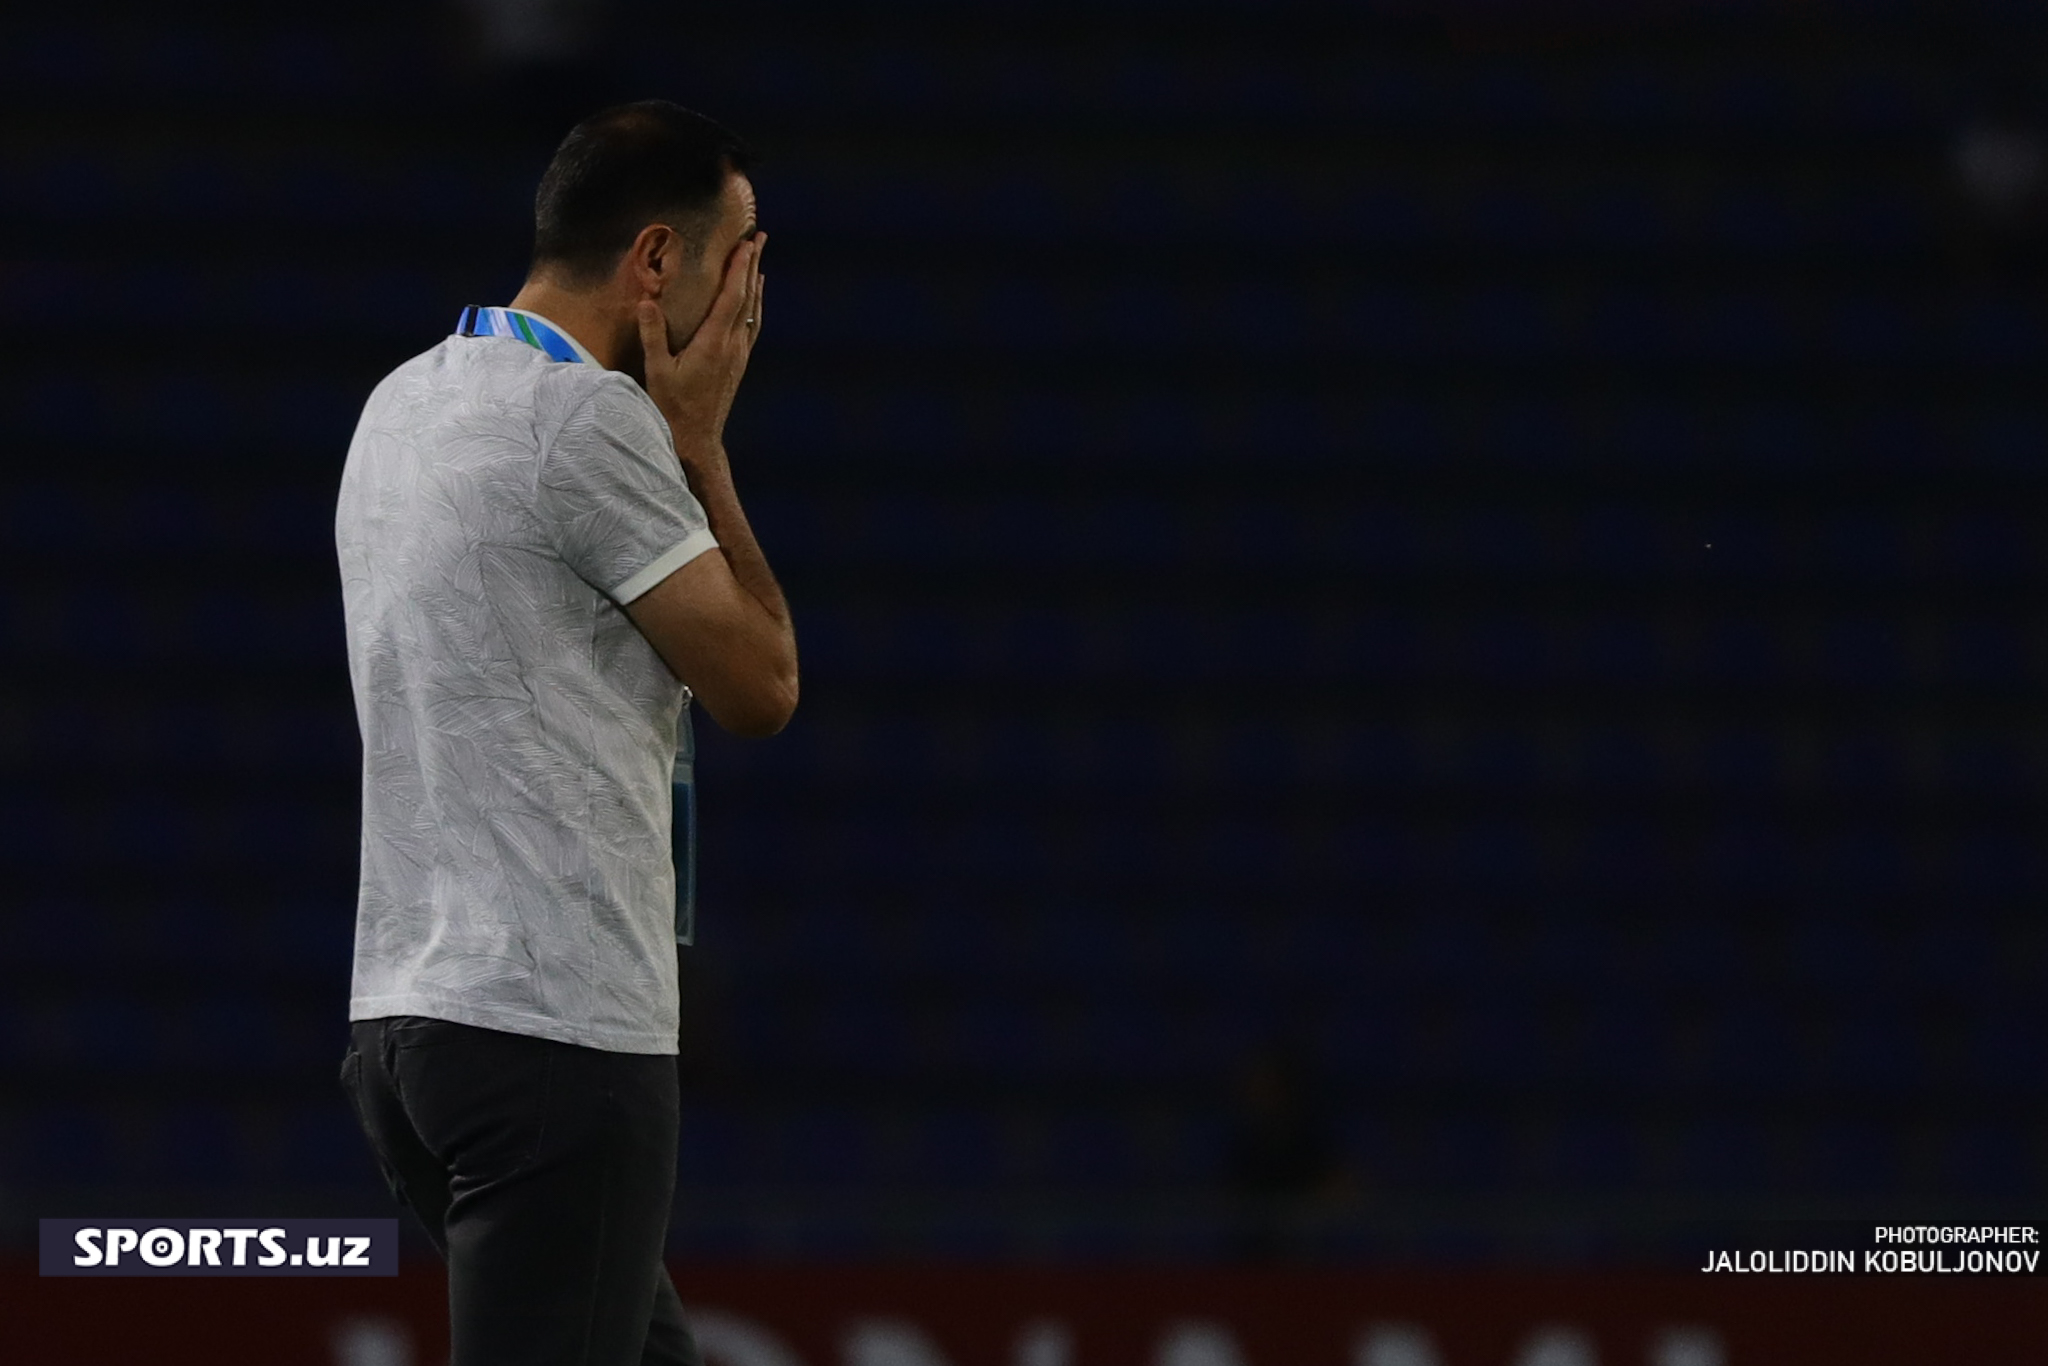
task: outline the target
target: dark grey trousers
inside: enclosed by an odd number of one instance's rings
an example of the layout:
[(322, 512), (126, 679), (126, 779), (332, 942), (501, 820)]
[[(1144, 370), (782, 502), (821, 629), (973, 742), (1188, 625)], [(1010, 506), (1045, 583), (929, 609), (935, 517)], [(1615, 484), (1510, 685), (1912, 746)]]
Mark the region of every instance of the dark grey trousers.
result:
[(389, 1187), (417, 1216), (448, 1264), (452, 1366), (702, 1366), (675, 1289), (662, 1261), (678, 1153), (679, 1099), (675, 1057), (610, 1052), (416, 1016), (354, 1022), (341, 1078)]

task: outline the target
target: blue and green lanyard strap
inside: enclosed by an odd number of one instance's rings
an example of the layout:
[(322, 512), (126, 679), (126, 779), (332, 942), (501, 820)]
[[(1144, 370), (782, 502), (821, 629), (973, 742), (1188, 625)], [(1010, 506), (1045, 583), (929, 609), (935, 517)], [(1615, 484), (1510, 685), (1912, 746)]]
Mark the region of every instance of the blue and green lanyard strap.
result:
[(501, 307), (468, 306), (459, 317), (456, 334), (467, 337), (484, 336), (506, 337), (524, 342), (557, 361), (582, 362), (586, 355), (573, 341), (544, 319), (524, 311)]
[[(687, 693), (677, 721), (677, 746), (672, 773), (672, 847), (676, 876), (675, 932), (678, 944), (692, 945), (694, 936), (696, 841), (694, 782), (694, 739)], [(504, 307), (470, 306), (462, 310), (456, 330), (457, 335), (503, 337), (521, 341), (557, 361), (583, 363), (587, 354), (555, 327), (536, 315)]]

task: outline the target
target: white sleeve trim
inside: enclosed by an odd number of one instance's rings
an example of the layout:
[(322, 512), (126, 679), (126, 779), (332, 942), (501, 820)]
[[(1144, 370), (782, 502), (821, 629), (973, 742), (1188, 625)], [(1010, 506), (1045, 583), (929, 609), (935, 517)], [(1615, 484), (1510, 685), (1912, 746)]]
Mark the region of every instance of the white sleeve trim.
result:
[(651, 589), (675, 571), (707, 551), (717, 548), (718, 542), (709, 527), (697, 530), (609, 592), (609, 596), (622, 607)]

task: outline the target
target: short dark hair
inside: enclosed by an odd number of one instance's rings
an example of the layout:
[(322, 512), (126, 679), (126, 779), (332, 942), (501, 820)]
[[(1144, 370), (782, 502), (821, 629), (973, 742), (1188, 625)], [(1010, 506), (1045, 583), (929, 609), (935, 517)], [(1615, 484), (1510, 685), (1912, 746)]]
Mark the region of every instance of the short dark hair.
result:
[(655, 221), (674, 225), (694, 251), (701, 253), (727, 175), (750, 168), (755, 155), (739, 137), (705, 115), (664, 100), (647, 100), (610, 107), (579, 122), (561, 142), (541, 179), (535, 198), (535, 237), (532, 270), (554, 269), (578, 285), (594, 283), (609, 273), (643, 227)]

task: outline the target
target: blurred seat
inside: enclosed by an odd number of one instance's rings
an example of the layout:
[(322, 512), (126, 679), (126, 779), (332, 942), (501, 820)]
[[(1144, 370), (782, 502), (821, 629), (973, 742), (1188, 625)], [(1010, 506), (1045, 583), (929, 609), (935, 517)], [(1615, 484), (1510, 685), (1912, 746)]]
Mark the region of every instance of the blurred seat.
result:
[(1788, 477), (1798, 471), (1820, 468), (1833, 452), (1827, 430), (1815, 413), (1795, 405), (1770, 402), (1754, 402), (1730, 408), (1714, 436), (1718, 467), (1736, 466), (1771, 472), (1775, 477)]
[[(1694, 770), (1703, 789), (1721, 795), (1757, 798), (1778, 790), (1786, 777), (1787, 759), (1780, 735), (1748, 727), (1727, 727), (1710, 730), (1698, 740)], [(1727, 669), (1770, 668), (1768, 651), (1776, 652), (1777, 639), (1751, 623), (1746, 630), (1726, 630), (1715, 642), (1715, 653), (1728, 658)], [(1741, 836), (1731, 827), (1725, 854), (1741, 857)]]
[(1968, 360), (2005, 367), (2039, 361), (2048, 351), (2048, 327), (2037, 309), (2030, 308), (2015, 298), (1973, 299), (1957, 313), (1953, 332), (1955, 349)]
[(979, 1191), (1001, 1188), (1014, 1179), (1011, 1156), (1018, 1143), (999, 1114), (951, 1107), (910, 1116), (902, 1179), (912, 1183)]
[(2018, 622), (1986, 617), (1952, 619), (1946, 633), (1945, 674), (1955, 682), (1994, 686), (2008, 685), (2030, 677), (2037, 672), (2024, 630)]
[(1547, 472), (1591, 464), (1593, 453), (1581, 417), (1561, 402), (1540, 399), (1523, 401), (1509, 400), (1493, 404), (1484, 415), (1484, 449), (1494, 458), (1510, 468)]
[(1875, 923), (1867, 889), (1848, 888), (1843, 896), (1830, 888), (1829, 899), (1834, 906), (1868, 908), (1860, 912), (1844, 909), (1807, 909), (1779, 927), (1783, 938), (1785, 968), (1794, 975), (1803, 992), (1817, 990), (1839, 998), (1879, 998), (1895, 985), (1890, 957), (1890, 944), (1882, 926)]
[[(1670, 662), (1656, 623), (1645, 619), (1603, 615), (1588, 620), (1580, 630), (1579, 645), (1585, 671), (1612, 685), (1641, 685), (1659, 681), (1669, 669)], [(1628, 733), (1618, 728), (1603, 730), (1602, 747)]]
[(2021, 472), (2034, 468), (2032, 462), (2048, 442), (2048, 419), (2026, 408), (1985, 403), (1977, 407), (1971, 415), (1961, 420), (1949, 453), (1956, 467), (1993, 472)]
[[(1618, 250), (1633, 254), (1654, 251), (1665, 244), (1675, 230), (1675, 221), (1669, 200), (1645, 183), (1595, 184), (1584, 188), (1570, 203), (1574, 236), (1589, 250)], [(1665, 89), (1653, 83), (1624, 78), (1605, 83), (1589, 92), (1588, 100), (1658, 103)]]
[[(1391, 684), (1409, 682), (1421, 676), (1425, 657), (1424, 625), (1409, 615), (1365, 610), (1337, 628), (1341, 633), (1330, 646), (1343, 662), (1342, 667), (1350, 676)], [(1360, 759), (1374, 764), (1385, 762), (1401, 767), (1413, 762), (1417, 744), (1411, 733), (1382, 724), (1360, 726), (1350, 746)]]
[(1556, 1074), (1555, 1056), (1543, 1025), (1543, 1008), (1530, 992), (1498, 988), (1475, 991), (1464, 998), (1453, 1019), (1449, 1075), (1472, 1083), (1519, 1092), (1548, 1083)]
[[(1827, 899), (1838, 904), (1860, 904), (1875, 909), (1897, 905), (1912, 895), (1912, 874), (1916, 871), (1910, 849), (1903, 847), (1896, 824), (1874, 822), (1862, 828), (1847, 830), (1819, 841), (1812, 854), (1813, 875)], [(1906, 799), (1896, 757), (1881, 750), (1876, 755), (1831, 756), (1844, 789), (1867, 801), (1890, 804)]]
[(1997, 922), (1983, 915), (1950, 908), (1938, 918), (1914, 918), (1899, 929), (1897, 968), (1904, 986), (1913, 991), (1969, 989), (1992, 980), (2001, 954)]
[(1127, 1189), (1144, 1178), (1139, 1148), (1127, 1124), (1119, 1116), (1100, 1113), (1067, 1113), (1051, 1118), (1042, 1134), (1041, 1178), (1050, 1188)]
[(1708, 1012), (1705, 1022), (1704, 1076), (1713, 1083), (1759, 1097), (1781, 1093), (1798, 1079), (1799, 1035), (1794, 1020), (1775, 1002), (1730, 996), (1715, 1004)]
[(1561, 196), (1533, 192), (1517, 184), (1483, 188), (1459, 206), (1458, 227), (1463, 236), (1497, 249), (1524, 251), (1555, 246), (1562, 235), (1558, 218)]
[(1931, 1073), (1927, 1051), (1917, 1021), (1902, 1016), (1889, 993), (1872, 999), (1838, 1006), (1831, 1014), (1812, 1060), (1816, 1088), (1839, 1093), (1901, 1097), (1912, 1095), (1926, 1085)]
[(1437, 226), (1434, 206), (1412, 186), (1394, 181), (1374, 183), (1361, 179), (1350, 182), (1336, 198), (1329, 211), (1329, 221), (1362, 243), (1385, 245), (1406, 244), (1426, 240)]
[[(1566, 671), (1568, 640), (1560, 623), (1526, 615), (1473, 619), (1464, 624), (1460, 653), (1463, 670), (1487, 683), (1514, 687), (1535, 688), (1555, 683)], [(1497, 732), (1495, 738), (1506, 743), (1507, 732)]]
[(1800, 843), (1779, 825), (1753, 818), (1725, 820), (1705, 832), (1699, 873), (1706, 890), (1750, 908), (1786, 903), (1803, 889)]
[(1745, 1117), (1693, 1120), (1677, 1132), (1671, 1155), (1673, 1169), (1670, 1174), (1678, 1188), (1695, 1195), (1718, 1195), (1769, 1190), (1779, 1165), (1772, 1152), (1772, 1143), (1763, 1126)]
[(25, 1114), (18, 1134), (18, 1171), (24, 1180), (44, 1188), (86, 1185), (118, 1179), (124, 1175), (132, 1118), (106, 1106), (59, 1101), (34, 1107)]
[(774, 1167), (770, 1180), (779, 1186), (828, 1187), (852, 1190), (872, 1187), (881, 1171), (886, 1140), (875, 1115), (828, 1104), (815, 1104), (774, 1117), (763, 1136), (770, 1145)]
[[(970, 1077), (994, 1074), (1025, 1080), (1044, 1078), (1061, 1070), (1050, 1053), (1053, 1029), (1043, 1017), (1044, 1011), (1023, 993), (1028, 988), (997, 994), (984, 994), (952, 1002), (942, 1015), (943, 1022), (934, 1032), (930, 1042), (930, 1056), (937, 1067), (955, 1076)], [(1094, 1040), (1097, 1048), (1108, 1041)]]
[[(2014, 832), (1979, 828), (1956, 836), (1942, 851), (1937, 874), (1954, 902), (1973, 906), (1983, 911), (2013, 912), (2030, 905), (2037, 906), (2048, 893), (2048, 865), (2037, 841)], [(1972, 785), (1977, 792), (2001, 790), (1993, 785)]]
[(1118, 1083), (1135, 1088), (1163, 1080), (1183, 1078), (1207, 1070), (1191, 1064), (1186, 1054), (1187, 1039), (1154, 1000), (1097, 998), (1079, 1012), (1073, 1039), (1083, 1051), (1081, 1056), (1067, 1058), (1067, 1067), (1099, 1082)]
[(299, 1187), (331, 1186), (352, 1181), (367, 1184), (379, 1181), (375, 1160), (347, 1102), (338, 1092), (330, 1099), (281, 1106), (267, 1117), (274, 1134), (274, 1154), (252, 1157), (252, 1161), (266, 1164), (255, 1175)]
[[(1577, 741), (1576, 765), (1585, 785), (1593, 791), (1612, 794), (1641, 795), (1672, 787), (1677, 772), (1673, 758), (1660, 742), (1662, 737), (1641, 728), (1614, 724), (1595, 724), (1582, 732)], [(1594, 657), (1626, 662), (1633, 668), (1652, 668), (1661, 657), (1660, 643), (1641, 628), (1622, 628), (1602, 639), (1597, 635), (1588, 652)]]
[(745, 1187), (772, 1175), (772, 1163), (751, 1112), (699, 1099), (683, 1106), (680, 1129), (679, 1184), (687, 1188)]
[(1546, 1135), (1544, 1159), (1537, 1175), (1542, 1184), (1560, 1191), (1611, 1196), (1637, 1189), (1644, 1179), (1646, 1161), (1637, 1132), (1627, 1121), (1602, 1115), (1568, 1117)]
[(2048, 554), (2012, 509), (1983, 508), (1947, 513), (1934, 523), (1932, 557), (1938, 572), (1998, 582), (2031, 573), (2048, 559)]
[(1614, 971), (1578, 989), (1573, 1000), (1573, 1030), (1562, 1038), (1551, 1068), (1570, 1081), (1587, 1080), (1600, 1087), (1617, 1087), (1640, 1093), (1667, 1086), (1671, 1080), (1667, 1065), (1672, 1026), (1668, 1003), (1659, 993), (1659, 984)]
[(1596, 572), (1624, 576), (1659, 572), (1669, 559), (1671, 537), (1662, 519), (1644, 509), (1609, 503), (1584, 506), (1574, 511), (1575, 555), (1583, 566)]
[(1456, 298), (1445, 312), (1444, 345), (1455, 356), (1501, 364), (1527, 363), (1553, 357), (1562, 349), (1565, 340), (1563, 321), (1543, 292), (1532, 289), (1493, 288)]
[[(1410, 353), (1430, 342), (1432, 309), (1428, 301), (1408, 290), (1393, 285), (1356, 286), (1343, 296), (1342, 307), (1332, 315), (1330, 342), (1365, 356)], [(1417, 416), (1405, 411), (1399, 414), (1401, 425), (1390, 432), (1364, 432), (1368, 451), (1379, 445), (1393, 452), (1420, 444), (1423, 437)]]
[[(1596, 294), (1586, 306), (1580, 323), (1583, 349), (1590, 359), (1634, 365), (1657, 361), (1674, 353), (1679, 343), (1681, 320), (1670, 300), (1658, 296), (1615, 290)], [(1682, 459), (1697, 443), (1696, 424), (1665, 404), (1638, 398), (1629, 402), (1616, 416), (1614, 438), (1628, 463), (1660, 463)]]
[(1834, 686), (1869, 692), (1895, 691), (1906, 679), (1906, 663), (1902, 633), (1896, 622), (1861, 619), (1829, 621), (1821, 633), (1819, 654), (1822, 675)]
[(1422, 1122), (1417, 1133), (1410, 1167), (1422, 1188), (1433, 1191), (1455, 1191), (1498, 1192), (1506, 1182), (1510, 1171), (1509, 1137), (1503, 1126), (1483, 1116), (1441, 1115)]
[(1845, 1119), (1822, 1123), (1808, 1132), (1799, 1166), (1799, 1190), (1821, 1198), (1851, 1196), (1870, 1198), (1898, 1187), (1900, 1164), (1896, 1131), (1883, 1122)]
[(136, 1148), (143, 1156), (139, 1176), (175, 1187), (214, 1187), (249, 1182), (253, 1176), (239, 1115), (218, 1105), (184, 1103), (174, 1105), (142, 1121), (144, 1131), (136, 1135)]
[(1825, 347), (1831, 355), (1858, 365), (1901, 365), (1928, 362), (1930, 325), (1909, 302), (1887, 295), (1854, 295), (1835, 299), (1825, 326)]
[[(1530, 894), (1538, 884), (1543, 865), (1539, 833), (1523, 820), (1489, 820), (1469, 823), (1451, 833), (1446, 841), (1441, 863), (1431, 881), (1444, 885), (1517, 900)], [(1527, 771), (1518, 775), (1503, 773), (1513, 780), (1502, 784), (1508, 791), (1527, 791), (1536, 786)], [(1462, 945), (1463, 953), (1475, 957), (1485, 954), (1483, 929)]]
[(1963, 1121), (1948, 1126), (1938, 1147), (1937, 1178), (1943, 1190), (1980, 1198), (2010, 1198), (2010, 1192), (2040, 1192), (2044, 1186), (2037, 1152), (2030, 1152), (2025, 1135), (2012, 1126), (1983, 1121)]
[(1967, 1071), (1978, 1083), (1999, 1094), (2012, 1095), (2028, 1092), (2048, 1064), (2048, 1027), (2039, 1011), (2022, 1002), (1995, 996), (1979, 1003), (1970, 1013), (1966, 1027)]
[(1332, 1066), (1355, 1084), (1381, 1084), (1415, 1079), (1423, 1076), (1429, 1064), (1421, 1045), (1421, 1031), (1415, 1017), (1418, 1006), (1411, 994), (1378, 983), (1372, 988), (1333, 996), (1327, 1012), (1318, 1020), (1317, 1037), (1321, 1040)]
[(1716, 245), (1756, 254), (1783, 252), (1801, 246), (1808, 232), (1801, 213), (1782, 191), (1758, 185), (1726, 188), (1708, 204), (1703, 221), (1704, 234)]

